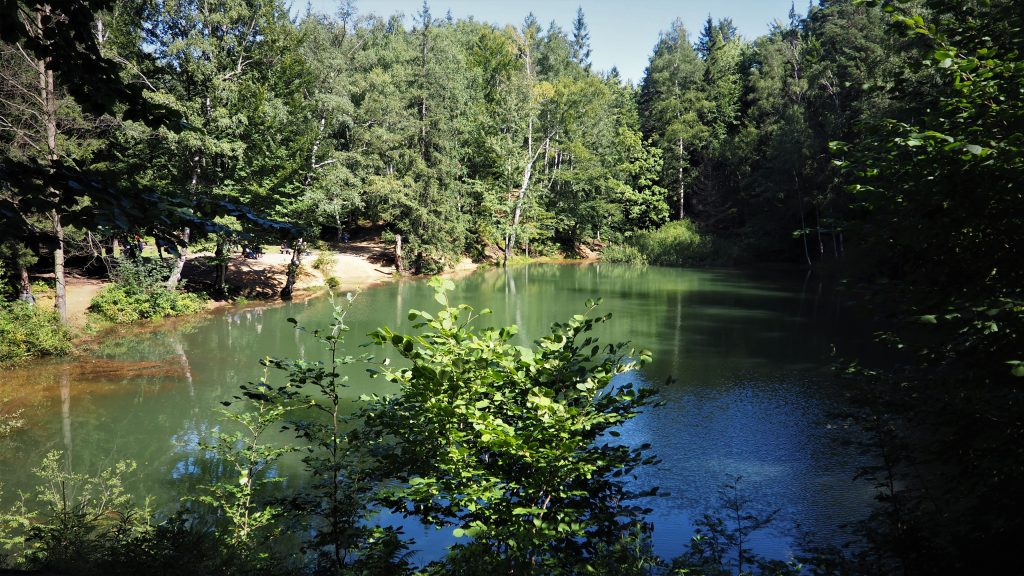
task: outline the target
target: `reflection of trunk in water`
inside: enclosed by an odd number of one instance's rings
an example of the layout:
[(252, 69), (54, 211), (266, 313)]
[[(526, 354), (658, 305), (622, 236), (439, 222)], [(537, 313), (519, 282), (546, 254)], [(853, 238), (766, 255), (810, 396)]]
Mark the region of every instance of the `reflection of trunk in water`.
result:
[(516, 286), (514, 278), (508, 267), (504, 267), (505, 285), (505, 304), (506, 310), (509, 310), (510, 302), (511, 297), (511, 304), (515, 306), (515, 311), (516, 323), (521, 327), (520, 301), (516, 296)]
[(807, 286), (809, 281), (812, 274), (812, 270), (808, 270), (805, 276), (800, 295), (800, 302), (799, 317), (804, 318), (804, 303), (806, 298)]
[(672, 374), (680, 374), (679, 360), (682, 355), (680, 337), (681, 339), (682, 315), (682, 291), (676, 291), (676, 320), (674, 330), (674, 342), (673, 365)]
[(400, 326), (403, 313), (403, 295), (405, 288), (405, 282), (400, 282), (397, 288), (396, 293), (395, 323), (396, 328)]
[(64, 450), (67, 471), (71, 472), (72, 443), (71, 420), (71, 396), (69, 366), (64, 366), (60, 374), (60, 385), (61, 407)]
[(177, 336), (174, 335), (172, 345), (176, 353), (176, 356), (183, 370), (184, 376), (189, 388), (189, 394), (191, 398), (195, 399), (195, 389), (189, 360), (185, 352), (184, 347), (180, 340)]
[[(522, 305), (527, 298), (518, 298), (515, 300), (516, 304), (516, 325), (523, 329), (524, 327), (522, 316)], [(529, 281), (529, 267), (528, 265), (523, 268), (523, 286), (524, 291), (528, 291)]]
[(823, 288), (823, 282), (821, 277), (819, 275), (818, 282), (818, 286), (817, 291), (815, 297), (812, 318), (817, 318), (818, 310)]

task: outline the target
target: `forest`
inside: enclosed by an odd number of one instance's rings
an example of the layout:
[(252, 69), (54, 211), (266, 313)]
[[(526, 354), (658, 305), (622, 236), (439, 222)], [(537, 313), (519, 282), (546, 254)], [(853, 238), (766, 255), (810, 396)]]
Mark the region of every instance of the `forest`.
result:
[[(71, 270), (110, 282), (89, 308), (112, 324), (200, 312), (207, 300), (232, 301), (241, 293), (225, 279), (232, 251), (239, 246), (291, 246), (288, 276), (279, 297), (289, 300), (307, 248), (370, 235), (387, 245), (398, 274), (434, 276), (467, 258), (509, 268), (539, 258), (591, 259), (634, 266), (748, 267), (768, 264), (842, 282), (845, 297), (867, 305), (884, 362), (836, 354), (833, 368), (857, 406), (840, 420), (862, 431), (878, 463), (857, 473), (878, 495), (876, 507), (849, 548), (809, 546), (788, 563), (743, 556), (753, 516), (729, 529), (709, 520), (678, 559), (656, 558), (645, 543), (646, 523), (623, 476), (653, 460), (641, 450), (597, 444), (606, 433), (657, 403), (644, 388), (606, 388), (615, 376), (647, 361), (647, 354), (608, 344), (600, 355), (589, 333), (604, 316), (575, 316), (529, 349), (514, 345), (515, 328), (474, 331), (474, 312), (449, 302), (450, 281), (434, 278), (440, 312), (411, 311), (426, 334), (404, 335), (383, 327), (371, 337), (415, 366), (374, 369), (404, 394), (377, 397), (340, 425), (339, 366), (355, 362), (345, 345), (347, 302), (336, 305), (332, 326), (307, 333), (330, 353), (326, 363), (266, 358), (264, 364), (305, 389), (260, 382), (244, 385), (228, 417), (243, 431), (221, 436), (216, 452), (239, 477), (217, 482), (201, 500), (209, 519), (184, 509), (158, 523), (139, 523), (114, 474), (86, 480), (47, 459), (40, 468), (51, 483), (85, 482), (99, 494), (74, 502), (53, 493), (38, 509), (0, 509), (0, 567), (69, 574), (207, 571), (211, 573), (458, 574), (923, 574), (1000, 572), (1017, 563), (1014, 545), (1022, 534), (1024, 326), (1019, 220), (1024, 204), (1024, 6), (1016, 0), (817, 0), (755, 38), (742, 37), (725, 13), (701, 22), (666, 21), (638, 85), (594, 66), (585, 11), (566, 28), (525, 15), (520, 23), (491, 23), (434, 13), (428, 3), (410, 16), (373, 14), (346, 0), (329, 16), (274, 0), (0, 1), (0, 367), (75, 353), (81, 334), (68, 322), (66, 283)], [(398, 511), (469, 538), (442, 559), (418, 567), (406, 558), (400, 533), (366, 521), (374, 507)], [(308, 493), (275, 499), (268, 466), (285, 453), (262, 439), (282, 425), (310, 447)], [(186, 261), (197, 252), (212, 253), (209, 282), (182, 283)], [(303, 553), (288, 555), (266, 543), (290, 531)], [(0, 439), (18, 426), (0, 400)], [(144, 239), (161, 251), (157, 260), (135, 249)], [(52, 292), (53, 306), (33, 305), (40, 290)], [(432, 395), (455, 402), (452, 413), (432, 402)], [(294, 416), (303, 405), (316, 416)]]

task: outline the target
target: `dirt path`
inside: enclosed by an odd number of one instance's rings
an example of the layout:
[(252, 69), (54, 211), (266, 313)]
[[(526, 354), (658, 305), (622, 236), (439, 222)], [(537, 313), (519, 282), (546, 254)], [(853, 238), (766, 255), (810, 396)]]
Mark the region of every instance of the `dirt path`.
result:
[[(69, 322), (73, 327), (81, 329), (86, 325), (86, 312), (92, 300), (101, 289), (109, 283), (109, 281), (69, 276), (66, 279), (66, 294)], [(54, 305), (54, 297), (52, 291), (48, 294), (39, 295), (37, 299), (37, 305), (51, 310)]]
[[(326, 275), (312, 267), (318, 256), (317, 250), (305, 256), (295, 288), (297, 299), (317, 294), (326, 283), (326, 277), (335, 277), (339, 283), (337, 291), (353, 291), (396, 279), (396, 269), (389, 263), (390, 249), (388, 245), (372, 241), (348, 243), (333, 247), (333, 264), (325, 270)], [(291, 255), (278, 253), (267, 253), (257, 259), (247, 259), (238, 254), (234, 254), (228, 266), (227, 283), (250, 300), (276, 301), (284, 284)], [(68, 276), (67, 282), (68, 318), (73, 326), (80, 328), (86, 326), (86, 313), (91, 300), (109, 282), (101, 280)], [(212, 278), (211, 254), (200, 253), (190, 256), (183, 276), (186, 281), (201, 285)], [(477, 265), (466, 258), (451, 271), (451, 275), (462, 275), (474, 270)], [(38, 299), (41, 306), (53, 307), (53, 300), (52, 296)], [(223, 306), (224, 302), (213, 302), (210, 307)]]
[[(388, 255), (388, 246), (375, 242), (368, 241), (344, 244), (331, 250), (333, 254), (333, 263), (322, 271), (314, 268), (320, 252), (313, 250), (302, 258), (302, 266), (296, 280), (295, 291), (301, 294), (316, 290), (325, 285), (327, 277), (335, 277), (339, 282), (339, 290), (356, 290), (392, 279), (396, 269), (386, 262)], [(291, 258), (291, 254), (267, 253), (257, 259), (247, 259), (235, 254), (228, 266), (227, 282), (231, 286), (238, 287), (242, 295), (250, 299), (273, 300), (277, 298), (286, 281), (287, 271)], [(200, 254), (191, 259), (185, 273), (185, 279), (197, 277), (210, 255)]]

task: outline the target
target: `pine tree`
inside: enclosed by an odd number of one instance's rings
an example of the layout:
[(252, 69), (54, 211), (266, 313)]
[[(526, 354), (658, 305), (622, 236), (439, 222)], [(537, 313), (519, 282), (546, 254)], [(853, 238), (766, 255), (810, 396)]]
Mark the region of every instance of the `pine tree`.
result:
[(578, 7), (576, 15), (573, 24), (571, 59), (585, 70), (589, 70), (591, 65), (590, 60), (591, 53), (589, 28), (586, 23), (582, 7)]
[(640, 101), (645, 136), (653, 140), (662, 150), (665, 162), (661, 186), (675, 191), (674, 202), (678, 219), (686, 218), (689, 203), (687, 192), (695, 174), (697, 153), (708, 141), (710, 130), (703, 120), (712, 104), (706, 98), (703, 83), (703, 64), (690, 41), (682, 20), (676, 20), (669, 31), (663, 33), (654, 51), (641, 86)]

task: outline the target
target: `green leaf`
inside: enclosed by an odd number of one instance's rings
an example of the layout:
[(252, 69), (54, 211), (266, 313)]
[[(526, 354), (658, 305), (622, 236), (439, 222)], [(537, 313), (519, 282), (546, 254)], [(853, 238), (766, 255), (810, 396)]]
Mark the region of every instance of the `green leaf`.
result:
[(1024, 362), (1020, 361), (1011, 361), (1007, 363), (1013, 366), (1011, 370), (1011, 374), (1017, 377), (1024, 377)]
[(527, 347), (521, 346), (515, 346), (516, 350), (518, 350), (522, 361), (528, 364), (534, 364), (535, 356), (533, 350)]

